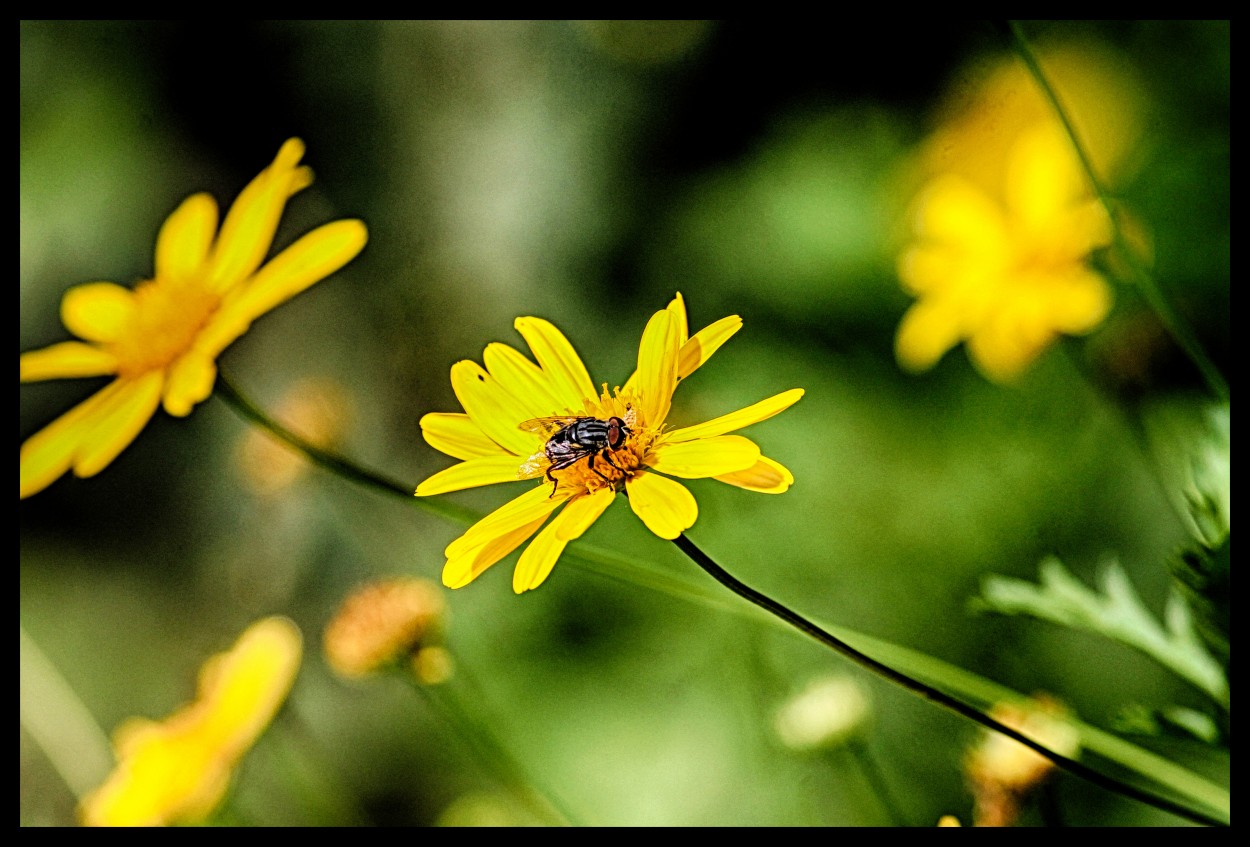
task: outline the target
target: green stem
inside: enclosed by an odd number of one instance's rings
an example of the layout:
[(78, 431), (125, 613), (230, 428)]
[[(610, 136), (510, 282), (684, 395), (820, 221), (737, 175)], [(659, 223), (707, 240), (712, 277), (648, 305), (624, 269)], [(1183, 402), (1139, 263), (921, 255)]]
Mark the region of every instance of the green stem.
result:
[[(407, 679), (459, 732), (470, 748), (491, 771), (541, 818), (557, 826), (572, 826), (576, 820), (550, 792), (541, 791), (519, 762), (512, 757), (505, 746), (490, 732), (485, 722), (475, 718), (448, 686), (452, 684), (424, 685), (407, 673)], [(456, 671), (456, 677), (463, 677), (463, 668)], [(480, 702), (480, 698), (474, 697), (475, 702)]]
[(909, 826), (895, 798), (883, 771), (872, 754), (867, 743), (862, 739), (856, 738), (847, 743), (847, 749), (860, 771), (877, 801), (885, 811), (892, 825), (898, 827)]
[(218, 373), (215, 393), (245, 419), (255, 424), (303, 454), (315, 464), (348, 480), (383, 493), (402, 497), (411, 504), (444, 518), (469, 525), (482, 517), (471, 511), (438, 501), (415, 497), (415, 486), (409, 486), (358, 465), (311, 443), (275, 421), (234, 387), (233, 382), (222, 372)]
[(1060, 768), (1081, 777), (1099, 786), (1189, 820), (1214, 826), (1224, 825), (1221, 821), (1166, 798), (1156, 795), (1104, 774), (1078, 761), (1051, 750), (1044, 745), (950, 695), (868, 656), (791, 609), (741, 582), (722, 568), (683, 534), (673, 540), (677, 547), (717, 581), (741, 597), (771, 613), (815, 640), (879, 676), (961, 716), (1021, 743), (1042, 755)]
[(1048, 79), (1018, 22), (1008, 20), (1007, 27), (1013, 48), (1030, 73), (1055, 112), (1071, 142), (1096, 196), (1112, 221), (1114, 245), (1130, 270), (1132, 279), (1169, 334), (1196, 367), (1210, 391), (1221, 401), (1228, 402), (1230, 398), (1228, 385), (1219, 370), (1209, 358), (1194, 333), (1166, 299), (1157, 283), (1139, 255), (1126, 241), (1120, 221), (1119, 208), (1098, 176), (1087, 151), (1075, 130), (1068, 113)]

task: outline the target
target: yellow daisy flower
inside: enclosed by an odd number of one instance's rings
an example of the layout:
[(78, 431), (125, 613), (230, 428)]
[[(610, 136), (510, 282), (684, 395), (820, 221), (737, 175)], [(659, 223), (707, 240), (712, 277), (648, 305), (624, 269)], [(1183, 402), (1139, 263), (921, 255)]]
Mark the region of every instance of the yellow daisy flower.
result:
[(204, 821), (222, 800), (236, 764), (254, 744), (287, 697), (301, 662), (302, 638), (299, 629), (285, 617), (269, 617), (252, 624), (229, 651), (212, 657), (201, 668), (198, 698), (160, 722), (134, 717), (117, 729), (114, 741), (118, 764), (106, 781), (82, 802), (78, 813), (87, 826), (154, 826)]
[[(779, 463), (760, 455), (758, 446), (745, 437), (727, 434), (780, 413), (804, 395), (802, 388), (786, 391), (748, 407), (695, 426), (668, 429), (666, 422), (675, 388), (742, 326), (739, 316), (725, 317), (690, 337), (681, 294), (649, 320), (640, 343), (637, 369), (622, 388), (596, 390), (581, 360), (563, 333), (539, 317), (519, 317), (514, 325), (532, 350), (537, 365), (509, 345), (494, 343), (485, 348), (482, 366), (466, 359), (451, 367), (452, 387), (466, 413), (430, 413), (420, 420), (424, 436), (430, 446), (463, 461), (422, 481), (415, 495), (427, 496), (501, 482), (538, 478), (540, 484), (485, 517), (447, 547), (442, 580), (450, 588), (462, 587), (537, 533), (518, 561), (512, 583), (517, 594), (537, 587), (545, 580), (566, 545), (583, 534), (623, 489), (634, 512), (659, 538), (674, 539), (695, 523), (698, 507), (692, 494), (672, 477), (690, 479), (710, 477), (753, 491), (781, 494), (793, 483), (793, 475)], [(557, 516), (539, 532), (545, 521), (563, 505)]]
[(1067, 138), (1053, 121), (1021, 133), (1009, 155), (1003, 199), (990, 196), (968, 179), (952, 173), (934, 178), (921, 192), (915, 207), (913, 244), (901, 256), (898, 273), (905, 287), (919, 298), (901, 320), (896, 337), (896, 355), (901, 365), (916, 372), (932, 367), (951, 347), (964, 340), (974, 364), (990, 379), (1004, 383), (1016, 377), (1061, 334), (1082, 334), (1095, 328), (1109, 312), (1113, 298), (1107, 281), (1087, 264), (1091, 252), (1110, 243), (1113, 230), (1105, 210), (1092, 195)]
[(259, 317), (344, 266), (362, 250), (368, 235), (360, 220), (338, 220), (311, 231), (264, 264), (287, 200), (312, 182), (311, 169), (299, 165), (305, 146), (296, 138), (282, 145), (274, 161), (241, 192), (218, 229), (218, 208), (212, 197), (204, 192), (190, 196), (167, 218), (157, 238), (154, 277), (129, 289), (110, 282), (94, 282), (69, 289), (62, 300), (61, 317), (67, 329), (82, 340), (64, 342), (20, 355), (20, 382), (77, 377), (115, 376), (110, 384), (29, 438), (20, 448), (20, 499), (38, 493), (71, 469), (78, 477), (90, 477), (103, 469), (134, 440), (161, 404), (170, 415), (185, 416), (211, 393), (216, 376), (216, 357)]

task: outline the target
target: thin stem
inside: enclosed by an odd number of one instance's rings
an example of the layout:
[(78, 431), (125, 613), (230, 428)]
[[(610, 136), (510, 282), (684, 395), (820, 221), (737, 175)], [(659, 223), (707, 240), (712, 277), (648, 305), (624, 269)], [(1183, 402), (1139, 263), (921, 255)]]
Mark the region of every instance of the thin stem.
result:
[(741, 582), (722, 568), (683, 534), (673, 540), (677, 547), (717, 581), (738, 595), (778, 617), (812, 638), (875, 674), (961, 716), (1021, 743), (1042, 755), (1062, 769), (1081, 777), (1099, 786), (1195, 822), (1222, 827), (1223, 822), (1171, 800), (1151, 793), (1104, 774), (1078, 761), (1058, 753), (950, 695), (903, 673), (863, 653), (791, 609)]
[[(544, 820), (558, 826), (572, 826), (576, 820), (552, 794), (538, 789), (521, 764), (513, 758), (504, 745), (489, 730), (486, 723), (474, 717), (450, 688), (449, 683), (433, 686), (423, 685), (410, 675), (406, 675), (407, 681), (415, 688), (459, 730), (460, 735), (482, 762), (502, 780), (504, 784)], [(455, 676), (462, 676), (463, 668)]]
[(856, 763), (874, 795), (895, 827), (909, 826), (895, 798), (883, 771), (865, 741), (857, 738), (849, 742), (846, 746), (851, 757)]
[(482, 516), (446, 503), (415, 497), (415, 486), (406, 485), (367, 469), (313, 444), (275, 421), (239, 391), (222, 371), (218, 373), (215, 393), (245, 419), (255, 424), (308, 457), (313, 463), (342, 477), (377, 491), (402, 497), (418, 507), (437, 515), (460, 523), (471, 524)]
[(1089, 154), (1078, 136), (1067, 112), (1049, 81), (1018, 22), (1009, 20), (1006, 25), (1014, 49), (1053, 108), (1069, 139), (1099, 201), (1112, 221), (1114, 244), (1131, 271), (1132, 279), (1160, 320), (1165, 329), (1198, 369), (1209, 390), (1221, 401), (1228, 402), (1230, 398), (1228, 385), (1217, 368), (1207, 355), (1194, 333), (1166, 299), (1158, 285), (1138, 254), (1125, 240), (1120, 222), (1119, 209), (1095, 171)]

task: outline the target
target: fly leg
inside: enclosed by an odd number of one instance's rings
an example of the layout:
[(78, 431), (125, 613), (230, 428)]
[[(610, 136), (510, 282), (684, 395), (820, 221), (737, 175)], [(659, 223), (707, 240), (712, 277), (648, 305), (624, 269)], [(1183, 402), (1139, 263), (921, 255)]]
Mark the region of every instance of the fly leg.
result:
[(592, 452), (588, 457), (588, 465), (594, 472), (607, 482), (614, 485), (620, 480), (609, 477), (598, 469), (594, 463), (595, 456), (597, 455), (618, 471), (620, 471), (623, 476), (626, 471), (613, 461), (610, 455), (611, 448), (605, 448), (597, 454)]

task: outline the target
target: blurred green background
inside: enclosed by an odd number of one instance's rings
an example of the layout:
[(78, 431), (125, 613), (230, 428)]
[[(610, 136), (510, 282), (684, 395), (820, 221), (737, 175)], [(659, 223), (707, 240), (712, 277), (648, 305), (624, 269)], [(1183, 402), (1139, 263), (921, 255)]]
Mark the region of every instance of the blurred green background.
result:
[[(346, 400), (342, 454), (411, 486), (452, 462), (421, 440), (421, 414), (457, 410), (448, 368), (495, 340), (525, 347), (511, 325), (520, 314), (547, 317), (569, 335), (598, 383), (628, 377), (646, 319), (681, 291), (694, 329), (739, 313), (745, 328), (677, 393), (672, 423), (700, 422), (795, 386), (807, 391), (796, 407), (745, 432), (797, 477), (789, 493), (773, 498), (702, 480), (691, 483), (701, 514), (688, 536), (739, 578), (808, 616), (922, 651), (1022, 692), (1051, 691), (1093, 725), (1108, 726), (1125, 705), (1200, 705), (1201, 694), (1124, 646), (1034, 620), (971, 614), (968, 602), (990, 572), (1035, 579), (1039, 561), (1052, 553), (1088, 582), (1104, 557), (1117, 556), (1156, 615), (1170, 587), (1166, 563), (1190, 537), (1140, 423), (1143, 410), (1192, 408), (1201, 384), (1133, 292), (1119, 288), (1115, 313), (1098, 333), (1051, 349), (1014, 388), (986, 383), (958, 347), (924, 376), (905, 375), (893, 361), (893, 332), (910, 301), (895, 277), (908, 159), (971, 62), (1008, 53), (1004, 32), (988, 23), (953, 21), (825, 27), (800, 19), (711, 22), (22, 22), (20, 26), (20, 353), (66, 338), (57, 309), (67, 286), (103, 278), (129, 284), (150, 274), (157, 227), (187, 194), (207, 189), (225, 206), (292, 135), (304, 139), (317, 182), (288, 207), (278, 243), (336, 217), (364, 218), (371, 242), (349, 267), (259, 321), (219, 362), (239, 388), (271, 412), (306, 378), (334, 385)], [(287, 708), (241, 766), (224, 820), (252, 824), (536, 823), (431, 703), (394, 678), (342, 682), (319, 655), (320, 633), (347, 591), (368, 578), (406, 573), (439, 579), (443, 548), (465, 528), (313, 468), (273, 494), (248, 476), (249, 425), (217, 397), (178, 420), (161, 413), (109, 469), (89, 481), (67, 477), (20, 505), (20, 623), (106, 733), (128, 716), (162, 717), (192, 697), (198, 665), (263, 614), (289, 614), (305, 633), (306, 658)], [(795, 755), (776, 739), (773, 713), (810, 679), (843, 672), (861, 683), (873, 706), (864, 744), (906, 822), (922, 826), (970, 807), (959, 764), (976, 728), (860, 670), (800, 635), (762, 624), (618, 503), (582, 540), (724, 596), (726, 611), (562, 561), (538, 592), (511, 593), (512, 556), (449, 596), (449, 641), (476, 711), (543, 788), (558, 796), (577, 823), (601, 825), (873, 825), (891, 822), (855, 754)], [(1147, 132), (1121, 194), (1152, 231), (1157, 279), (1221, 367), (1229, 356), (1229, 22), (1028, 23), (1031, 36), (1113, 50), (1142, 84)], [(41, 747), (21, 732), (20, 824), (70, 825), (76, 799)], [(1178, 820), (1062, 774), (1054, 787), (1067, 823), (1160, 824)], [(22, 440), (99, 386), (77, 380), (20, 387)], [(1189, 741), (1137, 740), (1227, 785), (1227, 757)], [(484, 513), (520, 492), (495, 486), (446, 498)]]

